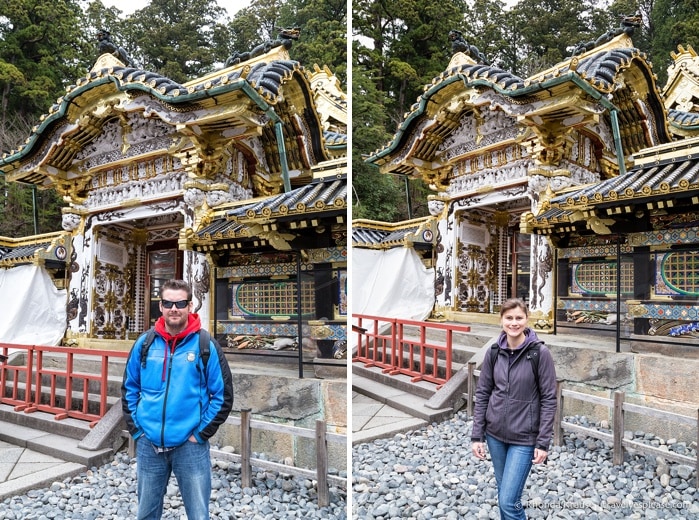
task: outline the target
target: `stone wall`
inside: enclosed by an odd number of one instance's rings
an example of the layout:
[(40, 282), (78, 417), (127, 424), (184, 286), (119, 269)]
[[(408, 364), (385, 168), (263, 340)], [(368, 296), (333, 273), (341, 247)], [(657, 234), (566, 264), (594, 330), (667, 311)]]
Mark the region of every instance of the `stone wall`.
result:
[[(650, 354), (627, 352), (618, 353), (571, 346), (549, 345), (556, 364), (557, 376), (565, 381), (565, 388), (612, 399), (616, 390), (625, 391), (627, 402), (692, 417), (696, 420), (699, 407), (699, 360)], [(675, 438), (688, 442), (696, 442), (698, 429), (673, 422), (627, 412), (625, 416), (625, 430), (652, 433), (666, 439)], [(609, 408), (568, 398), (564, 400), (564, 415), (585, 415), (596, 420), (612, 420), (612, 412)]]
[[(238, 372), (233, 366), (234, 402), (232, 415), (238, 415), (242, 409), (250, 409), (253, 419), (315, 430), (316, 420), (325, 418), (329, 432), (347, 435), (347, 379), (334, 379), (300, 378), (276, 373), (272, 370), (267, 374), (256, 372)], [(312, 469), (316, 468), (315, 439), (301, 438), (288, 434), (252, 429), (252, 452), (274, 462), (291, 462), (294, 466)], [(233, 447), (237, 454), (241, 451), (240, 426), (223, 425), (212, 440), (212, 444)], [(347, 443), (343, 444), (328, 442), (329, 466), (339, 471), (347, 471)]]

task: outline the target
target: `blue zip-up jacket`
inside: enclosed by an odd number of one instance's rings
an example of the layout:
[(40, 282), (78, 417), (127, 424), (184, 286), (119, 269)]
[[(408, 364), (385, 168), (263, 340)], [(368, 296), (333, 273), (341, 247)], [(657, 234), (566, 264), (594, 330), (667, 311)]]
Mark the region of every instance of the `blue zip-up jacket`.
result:
[(156, 324), (156, 334), (148, 351), (145, 367), (141, 367), (141, 350), (145, 337), (144, 333), (135, 343), (128, 357), (122, 385), (122, 409), (128, 429), (134, 439), (144, 436), (154, 445), (162, 447), (176, 447), (182, 445), (192, 434), (200, 444), (209, 439), (229, 415), (233, 402), (232, 377), (228, 363), (221, 349), (212, 341), (207, 366), (205, 371), (199, 349), (199, 338), (200, 322), (198, 315), (190, 314), (188, 328), (170, 341), (175, 344), (173, 350), (163, 336), (164, 326), (160, 318)]
[(556, 381), (555, 366), (550, 351), (542, 342), (539, 351), (539, 362), (538, 366), (539, 382), (538, 388), (531, 361), (526, 357), (533, 342), (540, 341), (535, 332), (530, 329), (525, 329), (525, 342), (511, 354), (507, 347), (507, 337), (503, 331), (498, 339), (498, 354), (494, 368), (489, 355), (485, 355), (476, 391), (472, 433), (472, 441), (484, 442), (486, 433), (503, 442), (516, 445), (531, 446), (548, 451), (552, 436), (557, 403), (556, 398)]

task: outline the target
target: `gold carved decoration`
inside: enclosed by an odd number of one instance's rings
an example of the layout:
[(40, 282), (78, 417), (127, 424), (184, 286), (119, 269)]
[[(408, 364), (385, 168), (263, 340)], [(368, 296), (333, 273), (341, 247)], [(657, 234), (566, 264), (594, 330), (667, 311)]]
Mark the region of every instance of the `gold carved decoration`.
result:
[[(543, 166), (558, 166), (564, 155), (566, 144), (566, 137), (572, 128), (566, 127), (559, 123), (550, 123), (544, 126), (533, 126), (532, 129), (536, 136), (536, 140), (532, 143), (531, 148), (532, 155), (539, 164)], [(557, 173), (554, 175), (561, 175)]]
[(415, 168), (421, 176), (424, 182), (434, 191), (444, 191), (449, 185), (449, 180), (448, 178), (451, 171), (451, 167), (444, 167), (436, 170), (425, 168), (419, 168)]
[(87, 188), (91, 179), (87, 176), (82, 178), (74, 178), (69, 181), (61, 179), (54, 179), (53, 185), (57, 193), (62, 196), (63, 200), (69, 203), (80, 204), (86, 200), (87, 196)]
[(554, 323), (552, 311), (545, 313), (541, 310), (530, 313), (529, 321), (533, 329), (537, 332), (545, 333), (549, 333), (553, 331), (553, 327)]
[(639, 304), (633, 304), (629, 301), (627, 301), (627, 315), (632, 318), (639, 317), (647, 316), (648, 310), (645, 305)]
[(253, 174), (252, 179), (255, 193), (260, 196), (269, 196), (278, 194), (281, 192), (283, 184), (281, 177), (276, 177), (271, 180), (268, 180), (258, 174)]

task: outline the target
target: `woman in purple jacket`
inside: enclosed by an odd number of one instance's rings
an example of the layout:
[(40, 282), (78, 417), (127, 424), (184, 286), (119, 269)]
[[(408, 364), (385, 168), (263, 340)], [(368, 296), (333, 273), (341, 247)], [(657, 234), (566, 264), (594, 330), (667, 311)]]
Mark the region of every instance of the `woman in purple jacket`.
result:
[(498, 487), (498, 498), (501, 520), (526, 520), (521, 497), (532, 463), (539, 464), (545, 461), (553, 433), (554, 416), (556, 409), (556, 377), (554, 363), (549, 350), (531, 329), (527, 328), (528, 310), (522, 299), (509, 299), (502, 304), (500, 312), (503, 331), (498, 338), (496, 355), (489, 350), (484, 358), (477, 387), (472, 434), (472, 451), (477, 458), (485, 460), (485, 443), (490, 453)]

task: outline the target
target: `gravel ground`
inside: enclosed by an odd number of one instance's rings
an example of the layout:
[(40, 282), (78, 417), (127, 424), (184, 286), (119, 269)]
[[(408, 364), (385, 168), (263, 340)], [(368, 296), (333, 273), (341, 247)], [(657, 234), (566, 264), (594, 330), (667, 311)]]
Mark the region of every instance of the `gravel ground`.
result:
[[(470, 433), (472, 424), (464, 414), (457, 414), (453, 419), (400, 435), (354, 446), (352, 457), (352, 518), (364, 520), (409, 519), (499, 519), (495, 479), (490, 461), (480, 461), (471, 455)], [(694, 468), (642, 455), (628, 453), (622, 466), (613, 466), (611, 445), (593, 438), (567, 433), (563, 447), (552, 447), (546, 464), (533, 466), (523, 496), (523, 502), (529, 519), (581, 519), (590, 520), (627, 519), (699, 519), (699, 495)], [(672, 439), (664, 440), (642, 432), (625, 432), (635, 440), (696, 457), (696, 448)], [(567, 417), (568, 421), (609, 431), (605, 424), (593, 425), (584, 417)]]
[[(50, 488), (33, 490), (24, 495), (11, 497), (0, 504), (0, 520), (108, 520), (136, 518), (137, 503), (136, 492), (136, 470), (135, 459), (130, 459), (125, 452), (119, 452), (111, 463), (98, 468), (94, 468), (75, 477), (54, 483)], [(233, 519), (242, 518), (256, 520), (301, 518), (346, 519), (346, 491), (335, 488), (330, 489), (330, 507), (318, 508), (316, 484), (309, 480), (262, 470), (253, 470), (253, 488), (241, 488), (241, 465), (213, 458), (213, 486), (210, 513), (211, 519)], [(187, 517), (173, 476), (165, 500), (163, 519), (183, 520)]]

